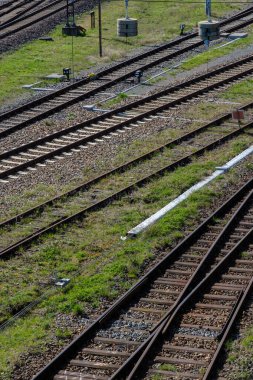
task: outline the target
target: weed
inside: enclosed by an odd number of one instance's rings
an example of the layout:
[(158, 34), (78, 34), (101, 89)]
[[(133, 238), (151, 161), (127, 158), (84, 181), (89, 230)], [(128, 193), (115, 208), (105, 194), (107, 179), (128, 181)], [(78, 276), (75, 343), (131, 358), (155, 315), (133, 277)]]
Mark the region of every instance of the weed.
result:
[(57, 328), (55, 331), (55, 333), (56, 337), (60, 340), (64, 340), (70, 338), (72, 334), (71, 335), (70, 329), (69, 331), (66, 327), (65, 329), (63, 328)]
[(239, 154), (248, 147), (247, 143), (244, 141), (237, 141), (235, 142), (234, 142), (232, 146), (235, 153), (235, 154)]
[(248, 162), (247, 167), (248, 170), (252, 170), (253, 172), (253, 163), (249, 163)]
[(251, 255), (247, 252), (242, 252), (241, 254), (241, 258), (249, 258), (250, 256)]
[(110, 107), (119, 103), (128, 98), (128, 95), (124, 93), (119, 93), (116, 97), (104, 103), (104, 106), (109, 107)]
[(82, 315), (84, 311), (84, 307), (80, 306), (82, 305), (77, 304), (73, 306), (72, 311), (74, 315), (80, 315), (80, 316)]
[(177, 367), (174, 365), (168, 363), (164, 363), (160, 365), (159, 369), (162, 370), (166, 371), (170, 371), (174, 372), (177, 371)]
[(166, 79), (166, 77), (161, 75), (162, 76), (159, 76), (155, 78), (150, 79), (148, 82), (148, 84), (152, 85), (161, 82), (159, 81), (164, 81), (162, 80)]
[(59, 247), (55, 246), (49, 246), (45, 248), (44, 248), (41, 253), (41, 259), (50, 260), (55, 260), (61, 253), (61, 251)]
[(236, 359), (236, 355), (231, 353), (231, 355), (230, 353), (227, 359), (227, 360), (229, 363), (233, 363)]
[(162, 375), (158, 374), (153, 374), (151, 378), (153, 380), (162, 380), (164, 377)]
[(227, 352), (228, 351), (231, 350), (231, 349), (233, 345), (233, 340), (232, 339), (228, 339), (225, 344), (225, 348)]
[(240, 370), (240, 372), (237, 372), (235, 375), (234, 380), (252, 380), (252, 371), (244, 370), (246, 371)]
[(69, 112), (71, 113), (68, 113), (67, 118), (69, 120), (74, 120), (75, 118), (75, 114), (73, 112)]
[(247, 349), (251, 351), (253, 355), (253, 328), (251, 329), (250, 329), (246, 332), (246, 336), (245, 337), (242, 341), (242, 345)]
[(199, 370), (199, 374), (203, 376), (205, 374), (206, 370), (206, 368), (204, 367), (200, 367)]
[(53, 120), (47, 119), (45, 121), (45, 125), (48, 126), (53, 126), (54, 124)]

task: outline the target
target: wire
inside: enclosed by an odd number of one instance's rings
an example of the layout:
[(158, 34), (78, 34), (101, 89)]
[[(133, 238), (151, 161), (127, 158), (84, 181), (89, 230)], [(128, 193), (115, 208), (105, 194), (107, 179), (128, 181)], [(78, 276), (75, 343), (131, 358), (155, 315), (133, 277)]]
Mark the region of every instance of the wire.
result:
[[(131, 2), (136, 2), (155, 3), (175, 3), (179, 5), (179, 1), (175, 0), (134, 0)], [(212, 1), (212, 4), (222, 4), (226, 5), (235, 4), (252, 4), (252, 1)], [(200, 4), (204, 5), (205, 3), (205, 1), (190, 1), (184, 0), (186, 1), (181, 1), (181, 4)], [(109, 2), (122, 2), (122, 0), (109, 0)]]
[(71, 53), (72, 69), (72, 76), (74, 80), (74, 73), (75, 69), (74, 66), (74, 37), (72, 32), (72, 44), (71, 42), (72, 48)]

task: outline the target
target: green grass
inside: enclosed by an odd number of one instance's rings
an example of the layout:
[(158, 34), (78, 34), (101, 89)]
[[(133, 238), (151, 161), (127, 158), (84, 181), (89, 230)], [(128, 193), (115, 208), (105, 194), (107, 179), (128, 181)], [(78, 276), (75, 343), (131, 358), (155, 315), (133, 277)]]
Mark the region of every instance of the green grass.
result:
[[(32, 316), (28, 319), (23, 319), (18, 321), (15, 326), (9, 328), (1, 332), (0, 337), (0, 376), (1, 380), (6, 380), (13, 379), (9, 363), (21, 363), (19, 357), (20, 347), (23, 347), (22, 351), (25, 353), (29, 352), (34, 353), (43, 351), (46, 347), (47, 342), (50, 340), (51, 335), (49, 331), (49, 327), (52, 328), (52, 322), (48, 316), (44, 315), (42, 316)], [(40, 342), (40, 348), (36, 343), (37, 338)], [(27, 347), (26, 342), (31, 342)]]
[(248, 31), (249, 35), (245, 38), (240, 39), (226, 46), (222, 46), (225, 42), (211, 47), (207, 50), (190, 58), (180, 66), (180, 68), (176, 71), (186, 70), (190, 70), (200, 65), (207, 65), (209, 61), (229, 54), (235, 51), (235, 50), (244, 48), (252, 44), (253, 41), (252, 26), (248, 26)]
[[(116, 36), (116, 22), (117, 18), (124, 16), (124, 2), (117, 2), (117, 7), (114, 2), (102, 2), (102, 16), (103, 58), (98, 57), (98, 28), (90, 29), (90, 17), (88, 13), (82, 15), (77, 18), (77, 23), (83, 26), (87, 29), (86, 37), (77, 37), (73, 39), (74, 53), (72, 70), (76, 73), (82, 69), (86, 69), (98, 64), (122, 57), (127, 52), (139, 46), (160, 42), (179, 34), (179, 24), (185, 22), (188, 30), (204, 17), (203, 4), (192, 4), (189, 0), (189, 4), (173, 3), (153, 2), (131, 2), (129, 6), (129, 16), (139, 18), (139, 36), (128, 39), (128, 43)], [(23, 45), (18, 51), (3, 54), (0, 58), (1, 70), (0, 105), (7, 100), (22, 94), (28, 90), (21, 89), (21, 85), (42, 81), (45, 75), (55, 72), (61, 73), (64, 67), (72, 67), (72, 37), (63, 37), (61, 33), (62, 26), (58, 26), (50, 35), (54, 39), (53, 43), (39, 40)], [(220, 16), (226, 12), (240, 8), (240, 1), (237, 5), (223, 4), (213, 4), (213, 13)]]
[(246, 335), (242, 341), (242, 346), (249, 350), (253, 355), (253, 327), (247, 331)]
[[(116, 97), (103, 103), (103, 107), (110, 107), (116, 105), (124, 100), (128, 98), (128, 95), (124, 93), (119, 93)], [(99, 107), (99, 102), (98, 105)]]
[(152, 380), (162, 380), (163, 379), (162, 375), (158, 374), (153, 374), (151, 377)]
[(252, 96), (251, 96), (253, 88), (253, 79), (249, 78), (248, 78), (244, 80), (243, 80), (238, 83), (234, 85), (223, 93), (221, 97), (221, 99), (223, 99), (231, 101), (238, 101), (238, 100), (242, 103), (246, 103), (252, 101)]
[(229, 377), (230, 380), (251, 380), (253, 375), (253, 332), (253, 328), (251, 327), (240, 333), (239, 338), (235, 340), (231, 339), (226, 343), (227, 357), (227, 362), (232, 365), (234, 369), (231, 373)]
[[(145, 137), (145, 144), (143, 144), (143, 140), (137, 140), (132, 143), (131, 146), (120, 146), (115, 149), (115, 155), (103, 161), (99, 160), (96, 160), (95, 164), (85, 168), (83, 178), (78, 177), (70, 183), (62, 185), (57, 183), (48, 187), (45, 185), (39, 184), (32, 189), (24, 191), (21, 197), (10, 194), (5, 195), (2, 200), (3, 204), (9, 206), (4, 208), (0, 220), (4, 220), (21, 212), (33, 207), (34, 206), (51, 197), (69, 190), (79, 185), (85, 181), (95, 177), (115, 167), (128, 161), (130, 156), (132, 159), (146, 153), (151, 150), (167, 141), (169, 141), (181, 135), (183, 133), (178, 129), (170, 129), (166, 128), (158, 134)], [(196, 128), (196, 123), (186, 124), (185, 131)], [(108, 188), (111, 186), (111, 177), (110, 181), (106, 180)], [(13, 229), (10, 235), (14, 238)], [(25, 222), (29, 222), (28, 217)], [(118, 178), (122, 178), (122, 176), (118, 176)], [(72, 211), (74, 211), (74, 207), (72, 207)], [(6, 237), (6, 231), (4, 233)]]
[[(222, 191), (222, 180), (218, 181), (213, 188), (206, 189), (192, 196), (135, 240), (120, 241), (120, 236), (125, 234), (131, 228), (200, 179), (209, 174), (215, 167), (234, 155), (238, 144), (232, 141), (229, 145), (229, 153), (225, 153), (225, 148), (221, 149), (218, 155), (214, 152), (209, 153), (203, 158), (197, 160), (187, 167), (178, 169), (169, 175), (162, 177), (137, 191), (134, 197), (130, 194), (122, 199), (112, 203), (106, 210), (102, 210), (92, 214), (86, 219), (78, 222), (65, 230), (44, 238), (40, 247), (35, 246), (25, 251), (22, 255), (1, 263), (3, 277), (0, 286), (1, 298), (4, 302), (2, 311), (7, 315), (8, 310), (4, 309), (7, 301), (14, 306), (27, 302), (27, 297), (31, 293), (30, 284), (37, 284), (42, 280), (46, 280), (55, 272), (61, 277), (68, 277), (72, 280), (66, 288), (56, 290), (55, 294), (42, 303), (35, 311), (37, 316), (32, 315), (19, 322), (9, 330), (13, 333), (14, 349), (15, 354), (8, 355), (10, 344), (8, 340), (7, 332), (1, 335), (2, 343), (6, 348), (6, 353), (0, 356), (0, 366), (7, 375), (20, 353), (25, 351), (37, 349), (44, 337), (48, 332), (48, 324), (54, 327), (54, 317), (59, 312), (79, 315), (83, 313), (88, 305), (96, 308), (103, 300), (111, 301), (123, 291), (131, 286), (138, 278), (141, 268), (161, 250), (170, 248), (171, 244), (178, 240), (182, 235), (180, 231), (186, 226), (190, 227), (199, 216), (199, 208), (208, 207), (213, 197)], [(35, 317), (38, 324), (41, 318), (41, 326), (38, 332), (34, 330), (23, 331), (23, 325), (30, 323)], [(69, 336), (69, 331), (58, 331), (56, 335), (60, 339)], [(236, 182), (237, 174), (228, 173), (231, 183)], [(149, 202), (149, 197), (155, 200), (155, 203)], [(45, 328), (44, 322), (45, 314), (47, 323)], [(50, 330), (49, 339), (54, 332)], [(16, 300), (17, 293), (21, 299)]]
[[(244, 322), (240, 324), (240, 329), (234, 336), (227, 340), (225, 346), (227, 354), (227, 358), (226, 361), (233, 370), (228, 377), (229, 380), (251, 380), (253, 376), (253, 326), (245, 328)], [(248, 258), (248, 253), (246, 252), (241, 253), (241, 258)], [(250, 313), (250, 309), (247, 309), (246, 314), (246, 325), (249, 325), (247, 318), (247, 313)], [(229, 371), (226, 372), (229, 373)]]
[(148, 81), (149, 82), (145, 84), (152, 85), (153, 85), (162, 81), (166, 79), (166, 77), (164, 76), (158, 76), (160, 77), (153, 78)]
[[(88, 306), (96, 307), (105, 300), (111, 301), (136, 281), (143, 266), (164, 249), (168, 249), (182, 236), (184, 228), (192, 227), (196, 218), (200, 218), (200, 208), (209, 206), (217, 196), (231, 184), (235, 184), (240, 173), (236, 169), (219, 180), (209, 188), (195, 194), (135, 240), (120, 241), (120, 237), (128, 230), (203, 177), (211, 173), (216, 166), (226, 161), (253, 142), (250, 136), (244, 135), (222, 148), (218, 153), (212, 152), (197, 160), (186, 168), (180, 168), (168, 176), (164, 176), (141, 189), (134, 196), (130, 194), (115, 202), (106, 209), (92, 214), (84, 221), (77, 222), (72, 226), (44, 238), (39, 249), (36, 244), (29, 250), (23, 251), (20, 255), (5, 262), (1, 262), (2, 281), (0, 285), (1, 316), (3, 320), (15, 311), (37, 297), (40, 292), (39, 281), (48, 280), (55, 271), (61, 277), (69, 276), (72, 282), (65, 288), (56, 290), (53, 296), (44, 301), (31, 315), (19, 321), (12, 327), (0, 334), (0, 378), (4, 380), (12, 379), (11, 370), (18, 361), (20, 353), (43, 351), (47, 342), (55, 338), (63, 340), (69, 337), (71, 331), (54, 329), (56, 314), (60, 312), (82, 315)], [(195, 117), (206, 117), (207, 111), (215, 115), (216, 106), (199, 104), (197, 113), (193, 113), (193, 108), (188, 112)], [(138, 152), (149, 148), (145, 139), (146, 147), (141, 140), (133, 144)], [(38, 192), (34, 189), (26, 193), (26, 199), (30, 201), (38, 197)], [(46, 196), (47, 189), (42, 186), (39, 192), (41, 199)], [(233, 85), (231, 95), (225, 95), (229, 100), (237, 90), (243, 95), (243, 89), (235, 90)], [(120, 153), (118, 159), (122, 154), (122, 162), (127, 156), (129, 147)], [(245, 85), (245, 97), (250, 96), (251, 86)], [(248, 338), (244, 345), (251, 347), (252, 339)], [(49, 195), (54, 195), (57, 191), (51, 186)], [(253, 170), (252, 164), (247, 164), (248, 170)], [(136, 43), (132, 40), (131, 45), (126, 48), (130, 48)]]
[(161, 370), (167, 371), (171, 371), (173, 372), (177, 371), (177, 367), (174, 365), (168, 363), (164, 363), (160, 365), (159, 368)]

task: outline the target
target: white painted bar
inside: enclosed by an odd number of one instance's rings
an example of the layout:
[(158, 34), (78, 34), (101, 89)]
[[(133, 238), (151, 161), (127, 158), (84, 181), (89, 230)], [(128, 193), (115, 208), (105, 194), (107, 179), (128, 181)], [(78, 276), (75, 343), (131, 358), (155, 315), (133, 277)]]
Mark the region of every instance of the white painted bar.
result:
[(201, 181), (194, 185), (182, 194), (154, 214), (132, 229), (127, 232), (127, 236), (132, 237), (136, 236), (165, 215), (166, 214), (173, 209), (179, 204), (186, 199), (193, 193), (202, 188), (220, 175), (223, 174), (241, 161), (248, 156), (253, 153), (253, 145), (238, 155), (221, 167), (217, 167), (213, 174)]

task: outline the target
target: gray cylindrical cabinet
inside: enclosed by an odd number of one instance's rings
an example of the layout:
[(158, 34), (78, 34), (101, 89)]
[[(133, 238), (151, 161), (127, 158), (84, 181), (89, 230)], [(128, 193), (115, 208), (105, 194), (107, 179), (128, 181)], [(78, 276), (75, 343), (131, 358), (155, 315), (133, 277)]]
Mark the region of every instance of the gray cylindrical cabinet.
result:
[(130, 37), (137, 36), (138, 34), (138, 23), (137, 19), (129, 18), (121, 18), (117, 20), (117, 35), (120, 37)]
[(209, 40), (209, 41), (217, 39), (220, 37), (220, 23), (216, 21), (202, 21), (198, 23), (199, 33), (200, 38), (203, 40)]

